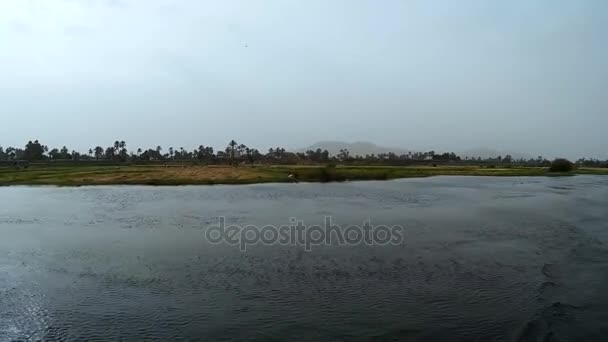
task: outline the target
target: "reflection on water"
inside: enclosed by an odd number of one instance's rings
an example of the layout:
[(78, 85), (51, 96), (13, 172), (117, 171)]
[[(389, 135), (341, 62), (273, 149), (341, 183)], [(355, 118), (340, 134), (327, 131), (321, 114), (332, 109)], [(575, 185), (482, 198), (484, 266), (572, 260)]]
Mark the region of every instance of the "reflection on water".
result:
[[(522, 340), (603, 340), (608, 333), (608, 247), (608, 177), (579, 176), (564, 178), (514, 178), (442, 177), (391, 181), (332, 184), (272, 184), (241, 186), (184, 187), (104, 187), (56, 188), (16, 187), (0, 189), (0, 340), (206, 340), (223, 339), (294, 340)], [(328, 214), (339, 224), (359, 224), (369, 218), (376, 224), (405, 225), (404, 243), (399, 246), (321, 246), (305, 253), (300, 247), (256, 245), (242, 253), (235, 247), (206, 243), (203, 229), (222, 215), (235, 224), (286, 224), (292, 215), (309, 223), (321, 223)]]

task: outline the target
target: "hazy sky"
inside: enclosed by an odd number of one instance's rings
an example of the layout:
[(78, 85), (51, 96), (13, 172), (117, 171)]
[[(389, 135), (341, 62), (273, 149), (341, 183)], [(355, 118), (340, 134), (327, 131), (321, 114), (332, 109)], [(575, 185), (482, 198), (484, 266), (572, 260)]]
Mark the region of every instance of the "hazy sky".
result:
[(200, 144), (222, 147), (231, 139), (263, 149), (278, 145), (288, 148), (304, 147), (318, 140), (367, 141), (410, 149), (463, 150), (482, 147), (555, 156), (608, 158), (608, 1), (562, 0), (515, 1), (459, 0), (368, 0), (241, 0), (0, 0), (0, 146), (23, 145), (29, 139), (40, 139), (43, 144), (85, 150), (96, 145), (108, 146), (115, 140), (126, 140), (130, 149), (153, 146), (194, 148)]

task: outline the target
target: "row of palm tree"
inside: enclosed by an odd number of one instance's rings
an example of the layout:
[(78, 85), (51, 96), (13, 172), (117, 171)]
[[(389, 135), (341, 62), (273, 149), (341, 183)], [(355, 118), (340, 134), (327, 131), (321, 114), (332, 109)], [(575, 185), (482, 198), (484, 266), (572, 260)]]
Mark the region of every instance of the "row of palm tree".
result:
[[(234, 165), (262, 163), (273, 164), (304, 164), (347, 163), (363, 165), (405, 165), (415, 163), (454, 163), (469, 164), (473, 163), (486, 164), (540, 166), (547, 166), (552, 163), (541, 156), (531, 159), (516, 159), (510, 156), (491, 158), (462, 158), (452, 152), (438, 153), (434, 151), (420, 152), (410, 152), (402, 154), (389, 153), (369, 154), (364, 156), (351, 154), (347, 149), (341, 149), (336, 155), (332, 155), (326, 150), (317, 149), (304, 152), (290, 152), (281, 147), (269, 148), (266, 153), (262, 153), (257, 149), (238, 142), (234, 140), (230, 140), (225, 149), (216, 151), (212, 147), (202, 145), (191, 151), (187, 150), (183, 147), (178, 148), (170, 147), (165, 151), (161, 145), (146, 149), (138, 148), (130, 152), (125, 140), (117, 140), (108, 147), (96, 146), (89, 149), (87, 153), (80, 153), (65, 146), (51, 149), (35, 140), (27, 143), (23, 149), (14, 147), (0, 148), (0, 161), (17, 161), (24, 160), (33, 161), (56, 160), (90, 161), (131, 162), (195, 162), (207, 164), (225, 164)], [(583, 158), (576, 163), (580, 165), (601, 167), (608, 166), (608, 161), (603, 161)]]

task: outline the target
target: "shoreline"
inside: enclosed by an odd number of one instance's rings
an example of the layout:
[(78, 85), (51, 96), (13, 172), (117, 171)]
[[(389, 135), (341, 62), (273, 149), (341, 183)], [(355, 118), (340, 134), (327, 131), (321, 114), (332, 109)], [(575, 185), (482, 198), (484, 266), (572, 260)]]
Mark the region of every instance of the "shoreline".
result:
[(234, 167), (230, 166), (168, 165), (140, 166), (136, 165), (104, 166), (77, 165), (79, 166), (35, 166), (24, 169), (17, 169), (9, 167), (0, 167), (0, 186), (28, 185), (61, 186), (131, 185), (155, 186), (208, 185), (225, 185), (279, 183), (318, 183), (375, 180), (385, 180), (439, 176), (487, 176), (508, 177), (569, 176), (589, 174), (594, 175), (608, 175), (608, 168), (580, 168), (568, 173), (550, 173), (547, 168), (535, 167), (514, 167), (492, 168), (469, 165), (469, 166), (340, 166), (335, 167), (319, 166), (299, 166), (267, 165)]

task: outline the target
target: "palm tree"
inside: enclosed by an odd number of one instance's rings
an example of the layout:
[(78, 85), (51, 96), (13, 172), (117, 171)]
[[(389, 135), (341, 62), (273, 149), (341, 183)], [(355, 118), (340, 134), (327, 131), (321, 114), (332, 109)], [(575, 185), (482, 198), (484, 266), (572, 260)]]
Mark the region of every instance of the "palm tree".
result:
[(246, 150), (248, 149), (246, 145), (242, 144), (241, 144), (237, 146), (237, 157), (240, 159), (244, 159), (242, 158), (246, 157)]
[(246, 155), (252, 167), (254, 165), (255, 159), (259, 153), (260, 152), (256, 149), (248, 148), (249, 147), (245, 148)]
[(200, 162), (204, 157), (205, 147), (202, 145), (201, 144), (198, 148), (197, 152), (196, 150), (196, 155)]
[(237, 143), (235, 140), (231, 140), (227, 149), (231, 160), (231, 164), (235, 165), (236, 149)]
[(160, 145), (156, 147), (156, 158), (161, 159), (162, 159), (162, 153), (161, 155), (162, 149), (162, 148)]
[(94, 148), (95, 158), (98, 160), (102, 158), (103, 156), (104, 150), (101, 146), (97, 146)]

